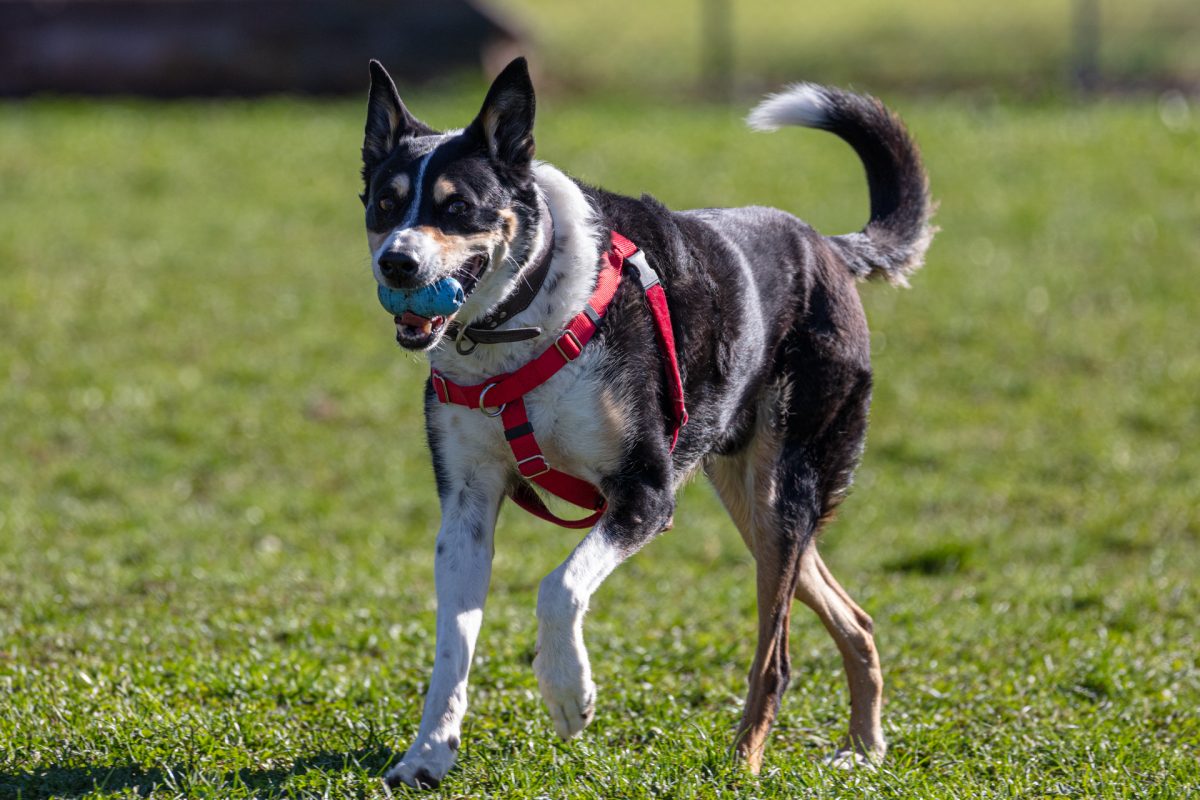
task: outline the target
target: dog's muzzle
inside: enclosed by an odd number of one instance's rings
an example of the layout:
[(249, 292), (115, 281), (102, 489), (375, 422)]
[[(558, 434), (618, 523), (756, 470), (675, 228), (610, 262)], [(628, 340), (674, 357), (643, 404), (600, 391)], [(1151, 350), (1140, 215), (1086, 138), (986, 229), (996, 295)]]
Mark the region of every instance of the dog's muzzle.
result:
[[(469, 259), (452, 275), (423, 286), (412, 288), (395, 288), (380, 282), (377, 287), (377, 296), (381, 305), (394, 316), (397, 342), (406, 349), (425, 350), (435, 345), (449, 322), (464, 304), (467, 296), (476, 286), (489, 261), (487, 254), (477, 254)], [(407, 259), (396, 253), (383, 253), (378, 262), (382, 276), (390, 282), (389, 269), (416, 269), (407, 263), (413, 259)]]

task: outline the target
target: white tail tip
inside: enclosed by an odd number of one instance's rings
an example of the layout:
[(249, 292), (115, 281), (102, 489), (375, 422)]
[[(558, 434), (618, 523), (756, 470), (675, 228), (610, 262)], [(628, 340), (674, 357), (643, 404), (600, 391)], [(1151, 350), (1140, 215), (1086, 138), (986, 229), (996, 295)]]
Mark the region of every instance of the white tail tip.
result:
[(746, 120), (749, 127), (759, 131), (774, 131), (785, 125), (795, 125), (819, 128), (828, 123), (830, 110), (829, 95), (823, 87), (809, 83), (799, 83), (791, 86), (779, 93), (770, 95), (751, 111)]

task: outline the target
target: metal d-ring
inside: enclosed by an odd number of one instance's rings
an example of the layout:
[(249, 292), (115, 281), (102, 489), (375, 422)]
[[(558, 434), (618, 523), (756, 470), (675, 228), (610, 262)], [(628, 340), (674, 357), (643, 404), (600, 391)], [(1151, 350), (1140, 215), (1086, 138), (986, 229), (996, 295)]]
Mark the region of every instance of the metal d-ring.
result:
[[(467, 326), (463, 325), (455, 337), (455, 349), (461, 355), (469, 355), (474, 351), (478, 344), (467, 332)], [(468, 347), (463, 346), (464, 338), (470, 343)]]
[(475, 340), (470, 338), (468, 335), (464, 337), (470, 344), (465, 349), (462, 342), (462, 338), (455, 340), (455, 350), (461, 355), (469, 355), (474, 351), (478, 344)]
[(479, 409), (484, 415), (493, 418), (501, 415), (507, 407), (507, 403), (503, 404), (493, 413), (487, 411), (485, 405), (485, 398), (488, 391), (498, 385), (494, 382), (485, 387), (480, 395), (479, 402)]

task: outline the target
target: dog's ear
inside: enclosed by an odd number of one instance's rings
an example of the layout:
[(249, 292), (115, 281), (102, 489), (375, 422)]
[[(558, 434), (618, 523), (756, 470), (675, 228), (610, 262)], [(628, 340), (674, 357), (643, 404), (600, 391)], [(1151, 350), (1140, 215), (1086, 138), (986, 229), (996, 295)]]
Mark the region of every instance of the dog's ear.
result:
[(522, 172), (527, 171), (535, 152), (533, 132), (535, 111), (535, 95), (525, 57), (519, 57), (511, 62), (494, 81), (484, 101), (482, 108), (469, 131), (483, 140), (491, 157), (499, 163)]
[(385, 159), (400, 140), (407, 137), (431, 134), (435, 131), (413, 117), (401, 100), (393, 81), (380, 62), (371, 59), (370, 64), (371, 82), (362, 154), (364, 165), (364, 175)]

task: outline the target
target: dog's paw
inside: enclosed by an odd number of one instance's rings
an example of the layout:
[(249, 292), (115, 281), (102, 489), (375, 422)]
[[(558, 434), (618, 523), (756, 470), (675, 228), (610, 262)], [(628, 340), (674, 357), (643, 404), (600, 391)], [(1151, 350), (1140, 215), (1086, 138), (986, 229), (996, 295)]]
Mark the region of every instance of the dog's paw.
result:
[[(421, 789), (432, 789), (438, 787), (454, 763), (457, 750), (446, 743), (413, 744), (403, 759), (386, 774), (385, 781), (388, 787), (397, 787), (401, 785)], [(456, 744), (456, 740), (451, 741)]]
[(564, 740), (568, 740), (582, 731), (594, 718), (596, 688), (591, 679), (589, 666), (572, 654), (553, 662), (540, 652), (533, 662), (541, 693), (558, 735)]
[(580, 687), (552, 687), (541, 683), (541, 692), (559, 737), (565, 741), (579, 734), (594, 718), (595, 700), (596, 689), (590, 680)]
[(840, 749), (825, 759), (825, 765), (836, 769), (849, 771), (859, 769), (872, 770), (876, 768), (879, 758), (871, 757), (852, 749)]

